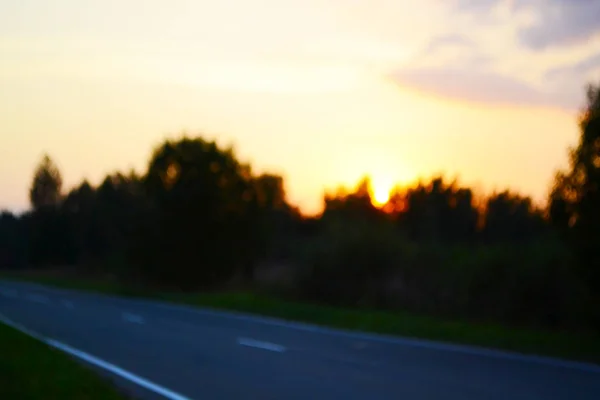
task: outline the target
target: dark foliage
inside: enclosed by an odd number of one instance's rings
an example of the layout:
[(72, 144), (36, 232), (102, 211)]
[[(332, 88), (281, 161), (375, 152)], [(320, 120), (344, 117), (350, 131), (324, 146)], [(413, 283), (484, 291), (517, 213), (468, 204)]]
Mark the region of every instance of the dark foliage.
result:
[(269, 265), (286, 267), (293, 283), (284, 294), (311, 301), (344, 306), (390, 308), (516, 324), (552, 327), (587, 327), (597, 321), (600, 302), (600, 191), (600, 88), (589, 89), (587, 108), (582, 115), (580, 144), (571, 151), (571, 170), (558, 173), (546, 211), (535, 206), (530, 198), (506, 190), (483, 198), (472, 190), (438, 176), (409, 188), (397, 189), (383, 207), (373, 206), (369, 179), (364, 179), (352, 190), (341, 189), (324, 197), (324, 211), (319, 217), (307, 218), (287, 201), (283, 177), (272, 174), (256, 174), (236, 156), (235, 152), (199, 137), (165, 141), (156, 148), (143, 175), (111, 173), (97, 188), (85, 181), (63, 194), (60, 171), (47, 155), (35, 171), (30, 192), (32, 210), (18, 217), (7, 212), (0, 214), (0, 268), (74, 266), (90, 272), (114, 275), (129, 281), (172, 289), (193, 290), (221, 288), (236, 279), (256, 285), (258, 267)]

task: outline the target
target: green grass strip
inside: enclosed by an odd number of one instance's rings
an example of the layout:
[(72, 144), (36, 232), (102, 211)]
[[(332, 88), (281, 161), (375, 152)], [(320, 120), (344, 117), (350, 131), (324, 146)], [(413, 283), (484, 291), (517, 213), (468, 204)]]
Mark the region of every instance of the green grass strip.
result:
[(91, 370), (75, 361), (65, 354), (0, 322), (0, 399), (39, 400), (39, 399), (120, 400), (129, 398), (120, 393), (108, 382), (103, 380)]

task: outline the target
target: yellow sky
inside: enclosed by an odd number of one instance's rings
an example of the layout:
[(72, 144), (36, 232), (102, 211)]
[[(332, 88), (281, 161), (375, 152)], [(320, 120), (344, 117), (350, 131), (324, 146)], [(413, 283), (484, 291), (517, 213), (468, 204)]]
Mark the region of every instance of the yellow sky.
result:
[[(589, 10), (574, 8), (564, 0), (552, 0), (544, 7), (536, 0), (515, 8), (511, 0), (424, 0), (420, 3), (398, 0), (226, 0), (216, 1), (102, 0), (22, 0), (0, 4), (0, 208), (22, 209), (27, 207), (27, 190), (34, 167), (43, 152), (49, 152), (61, 169), (68, 187), (86, 177), (95, 184), (109, 171), (144, 167), (154, 144), (183, 132), (202, 133), (225, 144), (234, 142), (239, 154), (260, 170), (270, 170), (284, 174), (290, 199), (310, 213), (319, 209), (324, 188), (353, 184), (366, 173), (381, 187), (442, 171), (485, 190), (510, 187), (543, 200), (555, 168), (566, 163), (566, 147), (577, 139), (576, 110), (583, 104), (583, 84), (600, 76), (600, 38), (593, 29), (583, 30)], [(542, 29), (558, 10), (566, 16), (559, 34)]]

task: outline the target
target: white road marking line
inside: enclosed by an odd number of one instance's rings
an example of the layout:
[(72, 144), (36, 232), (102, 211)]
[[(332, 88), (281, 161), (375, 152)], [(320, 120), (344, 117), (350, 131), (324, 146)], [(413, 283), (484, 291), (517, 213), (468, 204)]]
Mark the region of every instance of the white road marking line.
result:
[(123, 313), (122, 316), (122, 318), (126, 321), (131, 323), (142, 324), (144, 323), (144, 319), (141, 316), (129, 313)]
[(238, 338), (237, 340), (240, 345), (244, 346), (257, 348), (281, 353), (286, 351), (286, 348), (284, 346), (268, 342), (260, 341), (252, 339), (246, 338)]
[(0, 315), (0, 322), (22, 332), (23, 333), (28, 335), (39, 340), (43, 340), (42, 336), (34, 332), (15, 322), (14, 322), (1, 314)]
[(73, 303), (69, 301), (65, 300), (63, 300), (62, 303), (65, 307), (69, 309), (73, 309), (74, 307)]
[(34, 294), (29, 294), (25, 297), (29, 300), (38, 303), (44, 304), (48, 303), (48, 298), (42, 295)]
[(166, 388), (108, 362), (55, 340), (43, 336), (31, 331), (7, 318), (0, 314), (0, 322), (12, 327), (49, 345), (55, 348), (82, 360), (112, 373), (143, 388), (160, 395), (169, 400), (192, 400), (190, 398)]

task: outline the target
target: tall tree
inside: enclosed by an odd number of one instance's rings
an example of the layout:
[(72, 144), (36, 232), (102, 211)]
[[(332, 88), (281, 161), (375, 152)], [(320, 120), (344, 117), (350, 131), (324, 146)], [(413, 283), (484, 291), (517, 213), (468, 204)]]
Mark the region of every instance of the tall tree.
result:
[(579, 259), (579, 265), (585, 281), (589, 284), (592, 291), (600, 298), (600, 255), (597, 250), (600, 242), (600, 92), (600, 83), (596, 86), (590, 85), (587, 91), (587, 104), (580, 117), (580, 135), (578, 145), (570, 150), (570, 169), (558, 174), (551, 194), (549, 211), (552, 222), (566, 233)]
[(62, 186), (63, 183), (61, 174), (58, 168), (48, 154), (45, 154), (35, 170), (32, 184), (29, 193), (30, 202), (34, 210), (38, 210), (44, 208), (57, 206), (60, 203)]
[(74, 262), (71, 242), (69, 238), (69, 231), (67, 222), (61, 213), (60, 207), (62, 198), (62, 179), (59, 169), (49, 156), (45, 154), (35, 170), (31, 187), (29, 193), (30, 200), (33, 212), (28, 222), (28, 233), (30, 240), (29, 262), (33, 265), (48, 265), (69, 264)]
[(167, 141), (157, 148), (150, 161), (143, 183), (148, 203), (145, 216), (141, 221), (141, 229), (135, 236), (139, 240), (133, 252), (135, 264), (144, 269), (143, 274), (157, 282), (167, 283), (182, 288), (195, 288), (222, 283), (229, 279), (248, 255), (255, 244), (254, 223), (256, 219), (252, 217), (251, 211), (255, 196), (252, 186), (251, 171), (237, 160), (232, 149), (220, 149), (215, 142), (209, 142), (199, 138), (184, 138), (177, 141)]

